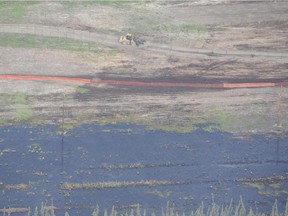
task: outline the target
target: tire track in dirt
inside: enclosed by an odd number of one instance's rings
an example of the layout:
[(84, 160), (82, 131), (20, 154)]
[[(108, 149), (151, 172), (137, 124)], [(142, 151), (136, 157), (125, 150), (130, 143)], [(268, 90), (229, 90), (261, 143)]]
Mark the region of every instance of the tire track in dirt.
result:
[[(49, 26), (42, 25), (22, 24), (0, 24), (0, 33), (16, 33), (29, 34), (41, 36), (45, 36), (67, 38), (83, 41), (88, 41), (97, 43), (101, 42), (101, 44), (105, 45), (119, 48), (123, 48), (123, 45), (118, 43), (118, 37), (116, 36), (92, 32), (61, 27)], [(157, 44), (152, 42), (148, 42), (147, 44), (141, 47), (141, 49), (152, 51), (168, 52), (177, 55), (188, 55), (190, 56), (194, 54), (197, 55), (202, 55), (209, 56), (213, 55), (230, 56), (238, 56), (251, 58), (260, 57), (288, 58), (288, 53), (271, 52), (243, 51), (221, 50), (197, 49), (188, 48), (180, 47), (175, 47), (171, 48), (170, 44)]]
[(0, 80), (16, 80), (39, 81), (49, 81), (72, 82), (76, 83), (95, 84), (93, 85), (101, 84), (117, 86), (124, 86), (147, 87), (172, 87), (195, 88), (220, 88), (224, 89), (239, 88), (248, 88), (269, 87), (280, 87), (280, 86), (284, 87), (288, 86), (288, 82), (270, 82), (248, 83), (192, 83), (156, 82), (149, 82), (131, 81), (109, 80), (97, 80), (81, 78), (69, 77), (44, 76), (32, 76), (26, 75), (28, 76), (18, 75), (0, 75)]

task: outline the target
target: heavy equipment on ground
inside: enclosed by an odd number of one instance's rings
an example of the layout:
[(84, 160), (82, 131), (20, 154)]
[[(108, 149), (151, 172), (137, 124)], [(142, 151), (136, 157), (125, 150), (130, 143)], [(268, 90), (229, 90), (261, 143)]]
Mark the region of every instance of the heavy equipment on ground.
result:
[(145, 40), (139, 39), (139, 38), (135, 36), (130, 33), (125, 34), (127, 35), (122, 35), (119, 40), (120, 43), (123, 44), (135, 46), (138, 46), (145, 43)]

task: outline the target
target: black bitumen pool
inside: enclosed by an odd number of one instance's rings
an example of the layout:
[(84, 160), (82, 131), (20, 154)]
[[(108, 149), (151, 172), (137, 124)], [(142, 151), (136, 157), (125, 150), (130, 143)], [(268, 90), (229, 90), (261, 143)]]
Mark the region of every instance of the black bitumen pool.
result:
[(28, 125), (6, 126), (0, 128), (0, 187), (1, 191), (0, 208), (17, 207), (34, 207), (45, 201), (49, 203), (53, 202), (58, 209), (60, 215), (68, 209), (70, 215), (91, 215), (92, 209), (98, 204), (101, 209), (109, 209), (114, 206), (120, 209), (139, 204), (144, 208), (157, 211), (166, 206), (166, 202), (174, 203), (178, 210), (187, 212), (197, 209), (202, 202), (206, 205), (211, 204), (212, 200), (221, 205), (229, 205), (232, 199), (237, 203), (241, 195), (246, 206), (260, 212), (269, 213), (276, 198), (280, 210), (284, 209), (288, 193), (288, 138), (275, 138), (262, 135), (255, 135), (248, 138), (238, 138), (228, 133), (223, 133), (219, 131), (209, 132), (204, 131), (201, 126), (194, 132), (189, 134), (182, 134), (148, 130), (143, 126), (128, 124), (117, 125), (84, 125), (71, 129), (64, 136), (57, 126), (34, 126)]

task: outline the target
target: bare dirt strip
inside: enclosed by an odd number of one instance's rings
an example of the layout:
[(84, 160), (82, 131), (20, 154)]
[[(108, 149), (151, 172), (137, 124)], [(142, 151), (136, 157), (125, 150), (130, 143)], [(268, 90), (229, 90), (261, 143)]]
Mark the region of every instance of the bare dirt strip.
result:
[[(101, 41), (104, 45), (122, 48), (124, 47), (118, 43), (118, 36), (104, 34), (99, 33), (73, 29), (60, 27), (48, 26), (43, 25), (21, 24), (0, 24), (0, 32), (5, 33), (12, 33), (31, 34), (41, 36), (59, 37), (85, 41), (97, 42)], [(262, 52), (250, 50), (248, 51), (235, 50), (203, 49), (197, 49), (181, 47), (174, 46), (173, 48), (166, 44), (161, 44), (153, 42), (148, 42), (143, 48), (152, 51), (167, 52), (167, 51), (171, 52), (175, 55), (182, 55), (182, 56), (194, 54), (201, 55), (212, 55), (235, 56), (253, 58), (259, 57), (282, 58), (288, 58), (288, 53), (283, 52), (283, 53), (274, 51)]]

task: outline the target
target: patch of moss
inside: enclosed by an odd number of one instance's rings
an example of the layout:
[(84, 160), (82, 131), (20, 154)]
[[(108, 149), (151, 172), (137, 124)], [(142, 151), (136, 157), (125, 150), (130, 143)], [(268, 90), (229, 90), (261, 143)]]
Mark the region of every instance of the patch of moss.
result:
[(8, 119), (6, 118), (1, 117), (0, 120), (0, 125), (5, 125), (3, 124), (7, 123)]
[(203, 130), (209, 133), (212, 133), (218, 130), (219, 130), (219, 126), (215, 125), (210, 125), (205, 127), (204, 126)]
[(22, 104), (26, 103), (27, 98), (27, 94), (20, 92), (19, 92), (15, 94), (13, 100), (14, 103), (19, 104), (19, 103)]
[[(23, 120), (27, 120), (33, 117), (33, 109), (28, 105), (27, 98), (28, 97), (27, 94), (19, 92), (18, 93), (12, 94), (1, 94), (0, 97), (1, 100), (0, 104), (4, 106), (8, 106), (12, 108), (9, 112), (8, 110), (7, 113), (11, 118), (10, 120), (23, 121)], [(0, 119), (0, 124), (4, 124), (8, 122), (9, 120), (9, 119), (6, 115), (6, 117)]]
[(207, 26), (202, 25), (198, 24), (184, 24), (179, 26), (179, 30), (182, 32), (189, 33), (193, 32), (202, 33), (206, 33), (208, 30)]
[(102, 118), (98, 120), (97, 119), (97, 123), (102, 126), (107, 125), (114, 125), (118, 123), (120, 123), (117, 119), (113, 118)]
[(190, 133), (196, 130), (197, 128), (196, 126), (192, 124), (190, 125), (179, 125), (173, 124), (169, 125), (163, 124), (165, 125), (154, 125), (148, 126), (148, 129), (153, 130), (160, 130), (166, 132), (172, 132), (179, 133), (183, 134)]
[(4, 1), (0, 2), (0, 17), (16, 22), (21, 21), (24, 19), (27, 14), (27, 7), (30, 5), (35, 4), (38, 2), (30, 1)]
[(38, 36), (26, 34), (8, 33), (0, 33), (0, 46), (4, 47), (21, 48), (28, 48), (49, 49), (62, 50), (82, 52), (90, 52), (105, 56), (109, 56), (116, 55), (118, 51), (114, 49), (105, 49), (101, 48), (98, 44), (91, 42), (86, 42), (65, 38)]
[(207, 122), (210, 122), (216, 124), (212, 126), (205, 129), (209, 131), (207, 132), (217, 129), (228, 132), (233, 132), (237, 125), (238, 124), (241, 122), (238, 118), (222, 108), (221, 110), (217, 108), (213, 107), (211, 107), (207, 112)]
[(85, 88), (79, 87), (76, 89), (76, 93), (83, 94), (87, 93), (91, 90)]
[(19, 105), (21, 106), (16, 106), (14, 113), (14, 115), (17, 121), (20, 121), (30, 119), (32, 116), (33, 118), (33, 111), (30, 107), (23, 105)]
[(180, 123), (182, 124), (178, 124), (174, 122), (163, 120), (156, 123), (154, 122), (149, 123), (145, 124), (147, 125), (149, 130), (161, 130), (165, 132), (172, 132), (184, 134), (193, 132), (198, 129), (197, 125), (200, 124), (204, 123), (206, 122), (202, 119), (190, 119), (192, 120), (185, 122)]

